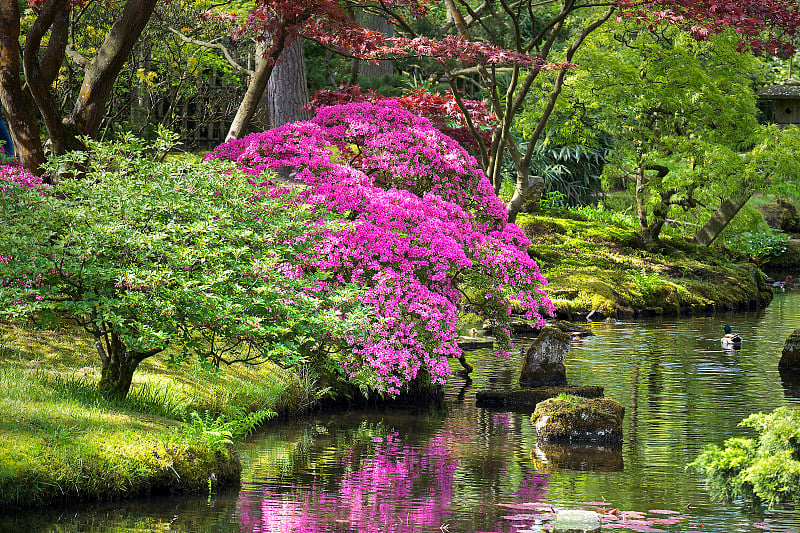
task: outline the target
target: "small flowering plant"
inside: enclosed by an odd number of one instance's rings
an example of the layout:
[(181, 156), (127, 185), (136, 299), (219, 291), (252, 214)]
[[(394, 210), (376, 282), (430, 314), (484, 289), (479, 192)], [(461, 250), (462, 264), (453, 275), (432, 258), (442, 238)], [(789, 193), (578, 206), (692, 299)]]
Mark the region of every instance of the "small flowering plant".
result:
[[(507, 356), (511, 346), (506, 327), (513, 306), (523, 311), (529, 320), (542, 323), (542, 314), (552, 314), (553, 306), (542, 290), (546, 282), (525, 250), (530, 243), (518, 227), (507, 222), (507, 213), (475, 160), (455, 141), (434, 128), (430, 122), (401, 108), (398, 102), (359, 102), (319, 108), (314, 118), (228, 142), (216, 148), (207, 158), (233, 161), (260, 189), (259, 198), (273, 198), (296, 193), (294, 201), (311, 206), (323, 206), (328, 214), (320, 218), (315, 244), (301, 257), (302, 266), (294, 273), (299, 277), (327, 275), (317, 286), (322, 294), (350, 284), (360, 287), (359, 300), (366, 310), (361, 327), (342, 338), (337, 362), (351, 379), (394, 395), (419, 376), (426, 375), (435, 383), (442, 383), (450, 373), (448, 358), (460, 356), (456, 328), (459, 304), (464, 303), (497, 322), (499, 352)], [(284, 178), (270, 178), (269, 170)]]

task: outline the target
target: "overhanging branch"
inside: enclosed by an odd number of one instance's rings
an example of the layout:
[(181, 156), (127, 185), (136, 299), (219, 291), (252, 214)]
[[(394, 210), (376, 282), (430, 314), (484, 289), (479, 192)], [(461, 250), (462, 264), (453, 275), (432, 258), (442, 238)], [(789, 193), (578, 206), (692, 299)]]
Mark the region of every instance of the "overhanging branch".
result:
[(228, 49), (220, 43), (211, 42), (194, 39), (187, 36), (178, 30), (170, 26), (169, 25), (168, 30), (176, 35), (185, 42), (206, 48), (210, 48), (220, 50), (229, 64), (236, 70), (250, 76), (254, 75), (254, 71), (246, 68), (239, 64), (234, 58)]

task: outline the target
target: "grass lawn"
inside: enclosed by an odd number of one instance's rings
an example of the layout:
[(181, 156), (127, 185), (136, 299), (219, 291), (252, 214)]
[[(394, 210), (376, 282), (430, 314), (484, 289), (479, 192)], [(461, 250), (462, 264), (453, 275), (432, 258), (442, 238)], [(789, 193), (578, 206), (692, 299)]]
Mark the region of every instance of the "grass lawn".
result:
[(97, 394), (95, 388), (100, 372), (98, 357), (88, 337), (78, 330), (40, 331), (0, 324), (0, 443), (0, 509), (63, 501), (106, 499), (168, 491), (191, 492), (209, 490), (209, 480), (215, 478), (218, 484), (237, 482), (240, 466), (231, 445), (232, 438), (249, 430), (276, 412), (298, 410), (314, 402), (308, 380), (268, 363), (256, 366), (234, 366), (215, 373), (202, 368), (198, 363), (168, 366), (165, 358), (154, 357), (141, 363), (129, 395), (124, 401), (111, 401)]

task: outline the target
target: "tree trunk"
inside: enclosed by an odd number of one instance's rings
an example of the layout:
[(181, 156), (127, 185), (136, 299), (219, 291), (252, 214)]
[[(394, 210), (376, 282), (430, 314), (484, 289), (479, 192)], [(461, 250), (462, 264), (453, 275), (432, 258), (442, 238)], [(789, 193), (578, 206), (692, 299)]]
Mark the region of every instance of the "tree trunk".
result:
[(98, 384), (98, 390), (110, 397), (123, 400), (127, 395), (131, 387), (133, 374), (143, 360), (162, 352), (165, 348), (159, 348), (144, 352), (134, 351), (126, 348), (120, 336), (112, 331), (101, 332), (98, 326), (94, 326), (95, 345), (101, 360), (101, 378)]
[[(354, 77), (362, 80), (367, 79), (379, 78), (390, 75), (394, 73), (394, 62), (390, 60), (366, 61), (353, 58), (353, 69)], [(356, 22), (362, 27), (383, 33), (388, 37), (394, 36), (394, 26), (388, 22), (386, 18), (377, 14), (366, 12), (362, 10), (357, 13)]]
[(513, 196), (507, 205), (508, 217), (508, 222), (514, 223), (518, 214), (523, 206), (528, 202), (538, 201), (545, 187), (544, 179), (540, 176), (528, 176), (518, 176)]
[(301, 109), (308, 103), (309, 98), (306, 74), (306, 66), (303, 51), (302, 40), (298, 38), (284, 48), (269, 78), (267, 86), (267, 96), (270, 124), (272, 128), (278, 127), (288, 123), (307, 119), (309, 114)]
[[(62, 122), (62, 113), (51, 91), (52, 84), (64, 59), (68, 36), (68, 14), (66, 0), (48, 0), (43, 6), (37, 17), (27, 32), (23, 60), (23, 70), (26, 83), (33, 99), (40, 113), (52, 144), (53, 153), (62, 154), (77, 147), (75, 135), (71, 127)], [(46, 35), (48, 40), (46, 49), (43, 55), (39, 52)]]
[(652, 222), (649, 226), (640, 228), (639, 234), (641, 241), (645, 248), (647, 248), (659, 242), (660, 233), (664, 223), (662, 220)]
[(738, 197), (725, 199), (707, 222), (697, 233), (694, 238), (694, 242), (702, 246), (709, 246), (719, 235), (747, 202), (751, 196), (750, 192)]
[[(290, 24), (286, 22), (284, 26), (279, 28), (273, 36), (269, 46), (261, 58), (257, 59), (255, 71), (249, 82), (247, 90), (239, 106), (229, 129), (226, 139), (238, 139), (247, 134), (251, 120), (258, 109), (258, 105), (273, 71), (276, 65), (276, 61), (292, 38), (287, 28)], [(298, 26), (309, 17), (301, 17), (291, 23)]]
[(39, 132), (34, 104), (29, 92), (23, 89), (20, 79), (21, 63), (20, 59), (21, 55), (19, 42), (20, 30), (20, 20), (19, 3), (15, 0), (0, 0), (0, 97), (12, 138), (16, 148), (16, 155), (25, 168), (37, 175), (41, 174), (41, 166), (44, 162), (44, 152)]
[[(496, 190), (499, 190), (502, 178), (499, 173), (504, 148), (508, 150), (517, 170), (517, 182), (514, 196), (507, 206), (509, 213), (509, 220), (513, 221), (526, 200), (538, 203), (544, 188), (544, 183), (534, 188), (529, 177), (530, 167), (535, 148), (544, 132), (564, 85), (567, 69), (561, 69), (556, 76), (547, 103), (540, 116), (534, 131), (527, 140), (528, 145), (523, 156), (510, 132), (513, 119), (523, 107), (527, 95), (541, 69), (537, 68), (532, 69), (525, 75), (521, 77), (518, 67), (514, 68), (505, 96), (505, 104), (502, 103), (496, 91), (494, 76), (490, 76), (487, 68), (479, 66), (479, 72), (489, 90), (492, 109), (501, 121), (499, 136), (493, 140), (491, 152), (484, 161), (485, 169)], [(550, 51), (561, 34), (561, 30), (567, 17), (576, 7), (574, 0), (565, 1), (562, 9), (540, 36), (544, 39), (538, 49), (538, 57), (546, 61)], [(571, 44), (565, 56), (566, 62), (571, 62), (574, 55), (587, 36), (608, 20), (616, 8), (612, 6), (605, 14), (584, 28)], [(456, 14), (455, 19), (461, 18), (455, 7), (447, 7)], [(466, 32), (461, 30), (462, 38), (467, 38)], [(447, 1), (448, 6), (455, 6), (454, 2)]]
[(658, 242), (662, 230), (668, 216), (671, 204), (671, 200), (677, 192), (673, 188), (660, 192), (660, 201), (653, 207), (649, 222), (646, 210), (644, 193), (647, 182), (645, 175), (645, 170), (655, 170), (658, 174), (658, 183), (661, 184), (664, 177), (669, 173), (669, 169), (662, 165), (649, 165), (646, 167), (640, 166), (637, 173), (636, 192), (637, 209), (640, 226), (640, 236), (645, 247), (648, 247)]
[[(18, 3), (12, 0), (0, 0), (0, 96), (22, 164), (31, 172), (39, 174), (44, 158), (36, 108), (43, 118), (57, 154), (82, 147), (75, 135), (96, 136), (105, 111), (106, 102), (121, 69), (154, 9), (156, 0), (127, 0), (96, 55), (86, 66), (82, 85), (72, 113), (63, 119), (50, 91), (51, 86), (63, 62), (66, 53), (68, 24), (66, 2), (62, 0), (47, 0), (26, 35), (25, 52), (20, 63), (20, 17)], [(19, 66), (23, 66), (27, 90), (22, 90)], [(47, 37), (46, 50), (40, 55), (41, 46)]]
[[(139, 135), (143, 135), (146, 130), (152, 106), (152, 102), (148, 88), (142, 83), (133, 90), (131, 95), (132, 99), (130, 111), (131, 124), (139, 128)], [(145, 73), (149, 72), (151, 68), (151, 46), (150, 42), (141, 42), (136, 53), (138, 67), (143, 69)]]
[(647, 220), (647, 214), (644, 195), (645, 187), (645, 178), (644, 174), (645, 170), (643, 166), (639, 165), (637, 173), (635, 188), (635, 197), (637, 208), (637, 217), (639, 221), (640, 228), (647, 228), (648, 225)]
[(238, 139), (247, 134), (250, 123), (258, 108), (258, 104), (261, 98), (273, 68), (273, 64), (265, 58), (258, 58), (256, 62), (256, 67), (254, 73), (249, 82), (247, 90), (239, 106), (229, 129), (226, 139)]
[(98, 331), (95, 335), (95, 345), (102, 361), (101, 378), (98, 384), (98, 390), (111, 398), (124, 399), (130, 390), (133, 375), (140, 362), (150, 355), (128, 350), (118, 335), (114, 333), (100, 334)]
[(98, 52), (86, 68), (83, 82), (72, 113), (64, 119), (65, 125), (72, 128), (75, 134), (92, 137), (96, 136), (105, 111), (106, 102), (118, 75), (145, 26), (152, 15), (157, 0), (127, 0), (121, 13), (114, 22)]

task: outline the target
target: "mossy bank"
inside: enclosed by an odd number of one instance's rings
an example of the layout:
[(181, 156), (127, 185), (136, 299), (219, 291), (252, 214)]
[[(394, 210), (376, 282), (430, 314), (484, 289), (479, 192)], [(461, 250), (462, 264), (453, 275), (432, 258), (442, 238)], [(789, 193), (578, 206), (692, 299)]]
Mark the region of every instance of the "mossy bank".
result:
[[(0, 322), (0, 443), (0, 512), (54, 504), (109, 500), (155, 494), (205, 493), (240, 483), (241, 466), (235, 442), (266, 422), (311, 411), (351, 404), (378, 404), (382, 398), (363, 396), (358, 389), (312, 371), (292, 372), (268, 362), (256, 366), (236, 365), (220, 370), (205, 368), (198, 363), (169, 364), (169, 357), (145, 359), (135, 374), (130, 393), (124, 400), (110, 399), (97, 392), (100, 364), (91, 342), (81, 330), (66, 328), (50, 331), (21, 328)], [(415, 401), (430, 402), (441, 398), (441, 387), (419, 385), (396, 400), (406, 404)]]
[(561, 214), (521, 214), (517, 222), (532, 242), (529, 252), (537, 262), (548, 281), (547, 292), (555, 304), (559, 318), (576, 319), (594, 311), (599, 319), (606, 317), (670, 316), (714, 313), (718, 311), (757, 309), (766, 306), (773, 296), (766, 277), (757, 267), (721, 249), (700, 247), (686, 242), (681, 238), (665, 235), (658, 246), (644, 249), (634, 228), (628, 225), (588, 220), (580, 214), (565, 212)]
[(215, 373), (196, 364), (170, 365), (156, 357), (145, 362), (135, 376), (130, 394), (125, 400), (110, 400), (96, 392), (100, 362), (82, 332), (66, 329), (51, 332), (23, 329), (0, 324), (0, 441), (0, 511), (66, 502), (108, 500), (160, 493), (202, 493), (238, 483), (241, 467), (233, 445), (237, 436), (249, 431), (276, 413), (299, 412), (316, 402), (310, 377), (291, 373), (269, 364), (252, 367), (242, 366)]

